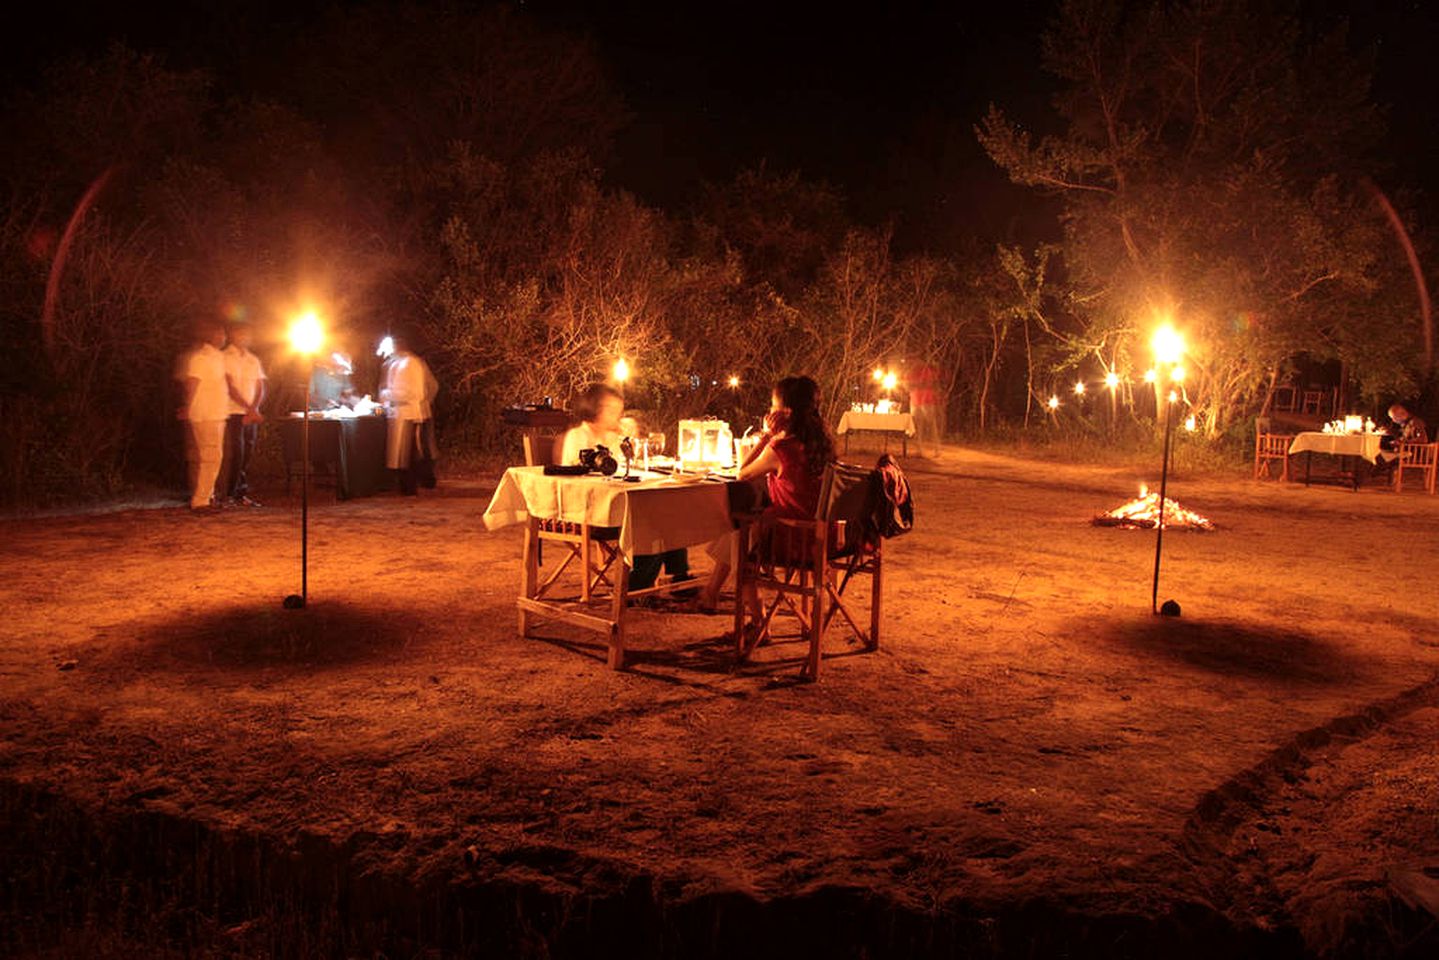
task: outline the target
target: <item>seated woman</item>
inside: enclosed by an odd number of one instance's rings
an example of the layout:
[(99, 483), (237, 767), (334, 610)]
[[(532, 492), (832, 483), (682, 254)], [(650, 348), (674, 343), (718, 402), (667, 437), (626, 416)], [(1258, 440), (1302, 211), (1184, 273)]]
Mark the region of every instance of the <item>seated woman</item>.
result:
[[(761, 524), (767, 519), (815, 519), (824, 471), (835, 458), (834, 441), (819, 409), (817, 383), (810, 377), (786, 377), (775, 385), (760, 442), (748, 456), (738, 472), (739, 481), (765, 477), (770, 503), (761, 516)], [(732, 535), (710, 549), (717, 565), (697, 602), (702, 612), (715, 611), (720, 589), (729, 577), (733, 544)], [(756, 606), (758, 597), (745, 599)]]
[[(573, 410), (581, 421), (565, 433), (557, 442), (556, 462), (562, 464), (580, 464), (580, 451), (602, 445), (615, 455), (619, 454), (624, 404), (620, 392), (605, 384), (593, 384), (585, 390), (573, 404)], [(662, 568), (676, 581), (689, 579), (687, 551), (682, 548), (660, 554), (636, 555), (629, 581), (630, 591), (642, 590), (653, 586)], [(685, 597), (687, 591), (676, 591), (676, 596)]]

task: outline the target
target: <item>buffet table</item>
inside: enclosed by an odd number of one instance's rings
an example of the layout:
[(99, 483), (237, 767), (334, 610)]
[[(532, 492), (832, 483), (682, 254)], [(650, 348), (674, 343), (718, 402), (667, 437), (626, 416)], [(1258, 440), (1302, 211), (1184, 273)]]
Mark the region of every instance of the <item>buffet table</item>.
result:
[[(336, 498), (342, 500), (370, 495), (393, 487), (394, 478), (386, 467), (387, 424), (385, 417), (375, 415), (339, 418), (328, 418), (312, 413), (309, 422), (310, 459), (312, 472), (334, 474), (336, 486)], [(287, 488), (291, 476), (298, 475), (303, 462), (302, 447), (303, 416), (297, 412), (279, 422), (286, 470)]]
[(912, 413), (882, 413), (851, 410), (843, 414), (836, 428), (836, 434), (845, 437), (845, 453), (848, 453), (849, 434), (853, 433), (868, 432), (881, 434), (885, 440), (885, 448), (887, 452), (889, 436), (898, 436), (901, 442), (903, 455), (907, 455), (907, 439), (916, 435), (917, 429)]

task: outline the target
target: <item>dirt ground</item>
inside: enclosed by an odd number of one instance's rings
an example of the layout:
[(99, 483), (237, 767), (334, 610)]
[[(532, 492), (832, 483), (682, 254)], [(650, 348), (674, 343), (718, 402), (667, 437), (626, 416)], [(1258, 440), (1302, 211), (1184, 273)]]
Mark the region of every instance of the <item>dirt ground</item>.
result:
[[(560, 624), (544, 628), (550, 641), (515, 636), (519, 528), (486, 534), (481, 518), (495, 479), (447, 480), (435, 494), (335, 503), (322, 493), (311, 513), (310, 610), (282, 611), (279, 599), (298, 588), (298, 507), (276, 495), (263, 508), (198, 519), (177, 506), (7, 522), (0, 554), (0, 780), (15, 839), (7, 872), (10, 952), (53, 956), (62, 894), (72, 898), (87, 872), (172, 873), (203, 837), (208, 865), (187, 894), (210, 941), (238, 954), (507, 952), (692, 956), (744, 952), (783, 931), (833, 956), (962, 952), (1011, 956), (1093, 954), (1431, 955), (1439, 894), (1439, 639), (1433, 631), (1439, 497), (1213, 477), (1175, 477), (1170, 496), (1216, 521), (1215, 533), (1167, 535), (1160, 595), (1183, 604), (1177, 621), (1149, 614), (1154, 533), (1091, 527), (1089, 518), (1132, 497), (1154, 471), (1062, 466), (950, 448), (937, 459), (908, 461), (918, 509), (916, 531), (888, 544), (883, 646), (867, 655), (833, 629), (820, 683), (796, 683), (799, 648), (775, 643), (742, 668), (732, 664), (722, 616), (638, 612), (629, 671), (606, 670), (601, 650)], [(298, 891), (319, 872), (349, 900), (317, 905), (346, 930), (325, 934), (307, 913), (308, 942), (267, 927), (280, 913), (256, 889), (287, 869)], [(484, 900), (485, 931), (465, 912)]]

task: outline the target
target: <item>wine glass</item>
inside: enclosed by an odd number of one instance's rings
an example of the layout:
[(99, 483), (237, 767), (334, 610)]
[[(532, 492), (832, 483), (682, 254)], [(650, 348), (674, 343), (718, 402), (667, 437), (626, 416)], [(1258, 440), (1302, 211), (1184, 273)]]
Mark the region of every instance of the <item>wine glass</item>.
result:
[(650, 455), (657, 456), (664, 454), (666, 442), (666, 437), (664, 433), (660, 432), (650, 432), (647, 437)]

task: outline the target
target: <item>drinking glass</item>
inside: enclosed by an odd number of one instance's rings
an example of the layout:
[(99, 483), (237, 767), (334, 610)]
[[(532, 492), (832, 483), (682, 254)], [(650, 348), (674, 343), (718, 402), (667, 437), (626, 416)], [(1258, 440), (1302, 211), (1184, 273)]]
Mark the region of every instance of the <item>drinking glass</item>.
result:
[(651, 432), (647, 439), (650, 453), (656, 457), (664, 453), (666, 442), (666, 437), (664, 433), (660, 432)]

